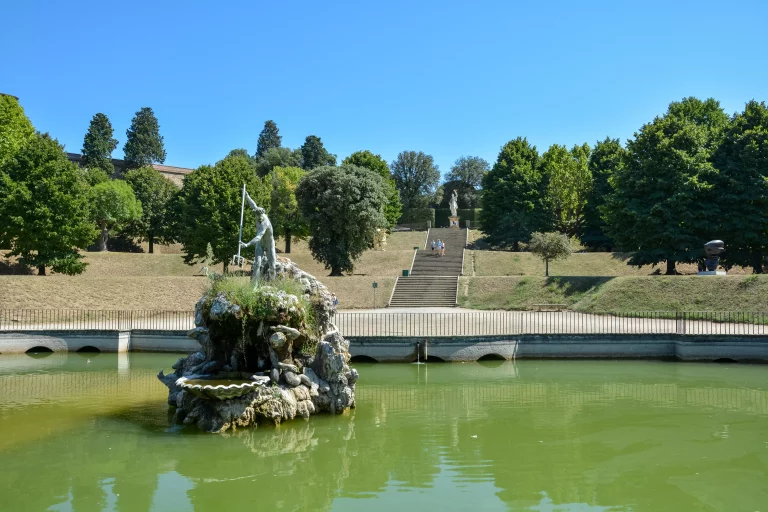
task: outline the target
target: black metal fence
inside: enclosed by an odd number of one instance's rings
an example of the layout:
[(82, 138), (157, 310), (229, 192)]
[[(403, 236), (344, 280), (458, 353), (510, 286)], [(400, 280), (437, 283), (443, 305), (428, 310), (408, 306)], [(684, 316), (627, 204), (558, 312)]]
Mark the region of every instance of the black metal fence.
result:
[[(363, 313), (345, 312), (336, 314), (334, 321), (344, 335), (372, 337), (452, 336), (580, 334), (603, 334), (607, 335), (636, 334), (742, 335), (748, 336), (768, 335), (768, 313), (729, 312), (639, 312), (627, 314), (588, 314), (571, 311), (484, 311), (437, 313), (390, 313), (383, 309), (381, 313)], [(23, 330), (186, 330), (194, 327), (193, 311), (117, 310), (42, 310), (0, 310), (0, 331)]]

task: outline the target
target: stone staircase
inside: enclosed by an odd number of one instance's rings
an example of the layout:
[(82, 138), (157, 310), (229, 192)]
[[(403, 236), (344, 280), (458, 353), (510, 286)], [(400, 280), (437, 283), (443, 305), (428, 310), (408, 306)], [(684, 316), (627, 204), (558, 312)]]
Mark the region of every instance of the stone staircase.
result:
[[(419, 250), (416, 254), (409, 277), (398, 277), (389, 307), (452, 307), (456, 306), (458, 279), (462, 272), (463, 255), (467, 234), (465, 229), (439, 228), (429, 230), (427, 241), (427, 248)], [(444, 240), (446, 247), (446, 255), (441, 257), (431, 252), (431, 241)]]

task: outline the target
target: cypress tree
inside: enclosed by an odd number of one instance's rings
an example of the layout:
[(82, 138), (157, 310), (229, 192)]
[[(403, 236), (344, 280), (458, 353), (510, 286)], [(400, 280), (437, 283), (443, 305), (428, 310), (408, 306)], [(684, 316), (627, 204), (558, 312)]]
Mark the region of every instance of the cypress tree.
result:
[(107, 116), (102, 113), (97, 113), (93, 117), (90, 123), (88, 131), (84, 138), (82, 151), (83, 157), (83, 166), (91, 170), (98, 169), (103, 171), (109, 176), (114, 175), (114, 168), (111, 155), (119, 142), (113, 138), (113, 128)]
[(150, 166), (154, 163), (164, 163), (166, 156), (162, 137), (159, 132), (159, 123), (151, 108), (145, 107), (136, 113), (129, 128), (126, 133), (127, 139), (124, 147), (126, 170), (146, 166)]
[(271, 120), (265, 122), (264, 127), (259, 136), (257, 145), (256, 158), (260, 158), (264, 157), (267, 151), (272, 148), (277, 148), (281, 147), (281, 137), (279, 134), (279, 130), (275, 122)]

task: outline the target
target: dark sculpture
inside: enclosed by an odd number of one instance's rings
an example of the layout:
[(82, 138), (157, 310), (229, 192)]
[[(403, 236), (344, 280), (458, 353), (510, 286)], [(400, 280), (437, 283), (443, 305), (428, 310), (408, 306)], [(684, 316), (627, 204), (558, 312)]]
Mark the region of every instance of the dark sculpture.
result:
[(707, 271), (714, 272), (718, 268), (720, 256), (725, 250), (724, 242), (720, 240), (713, 240), (705, 244), (704, 248), (705, 260), (704, 264)]

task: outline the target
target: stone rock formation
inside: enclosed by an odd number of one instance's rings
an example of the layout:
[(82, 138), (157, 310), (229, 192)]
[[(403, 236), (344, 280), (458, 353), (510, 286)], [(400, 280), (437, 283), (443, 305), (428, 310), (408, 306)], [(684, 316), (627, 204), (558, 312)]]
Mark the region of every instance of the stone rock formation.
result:
[[(175, 408), (174, 421), (181, 424), (192, 425), (209, 432), (222, 432), (240, 427), (249, 427), (265, 421), (276, 423), (321, 412), (339, 414), (355, 406), (355, 385), (358, 378), (357, 371), (349, 367), (349, 345), (332, 322), (335, 309), (329, 290), (313, 276), (303, 271), (289, 259), (281, 258), (276, 263), (276, 280), (251, 284), (244, 297), (225, 286), (215, 286), (199, 300), (195, 309), (195, 327), (187, 334), (200, 343), (202, 350), (180, 359), (173, 366), (174, 372), (165, 376), (162, 371), (157, 376), (169, 389), (168, 404)], [(199, 392), (206, 381), (211, 381), (211, 386), (203, 386), (207, 393)], [(292, 286), (296, 293), (283, 290)], [(241, 385), (250, 381), (253, 385)]]

